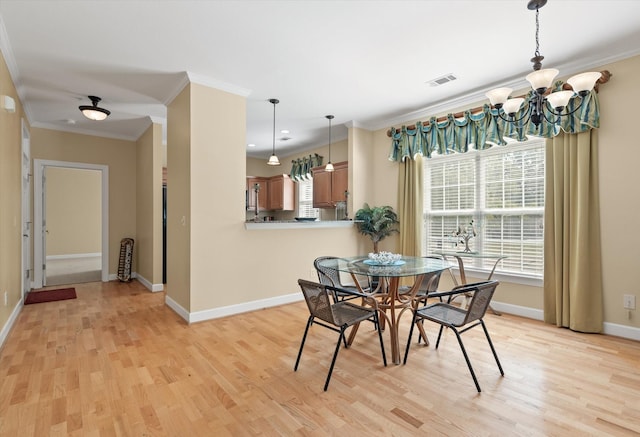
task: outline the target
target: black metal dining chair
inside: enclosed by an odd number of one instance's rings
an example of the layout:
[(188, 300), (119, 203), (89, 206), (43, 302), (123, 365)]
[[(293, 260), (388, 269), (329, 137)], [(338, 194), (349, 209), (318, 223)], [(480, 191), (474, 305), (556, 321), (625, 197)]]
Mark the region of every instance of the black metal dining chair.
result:
[[(328, 387), (341, 343), (348, 347), (345, 336), (346, 329), (365, 320), (372, 320), (375, 326), (379, 326), (377, 304), (374, 299), (361, 293), (340, 289), (327, 285), (299, 279), (298, 283), (303, 293), (310, 315), (308, 319), (294, 368), (297, 371), (308, 332), (311, 326), (315, 324), (319, 325), (339, 333), (339, 337), (335, 349), (324, 387), (325, 392)], [(329, 293), (339, 292), (347, 294), (355, 295), (370, 303), (370, 307), (357, 305), (348, 300), (334, 302)], [(387, 366), (386, 355), (381, 331), (377, 329), (384, 365)]]
[[(499, 281), (485, 281), (458, 287), (452, 291), (433, 293), (432, 297), (448, 297), (448, 302), (438, 302), (419, 308), (415, 311), (404, 356), (404, 364), (406, 364), (411, 343), (414, 325), (422, 320), (428, 320), (440, 324), (440, 329), (435, 348), (438, 349), (444, 327), (450, 328), (455, 334), (478, 392), (482, 392), (460, 335), (476, 326), (482, 326), (485, 335), (502, 376), (505, 375), (483, 319)], [(460, 308), (451, 304), (452, 299), (462, 294), (472, 297), (467, 309)]]
[[(322, 256), (314, 259), (314, 267), (317, 273), (319, 281), (322, 284), (337, 288), (337, 289), (350, 291), (358, 293), (359, 291), (355, 285), (347, 284), (343, 283), (339, 271), (336, 269), (329, 268), (322, 265), (322, 261), (338, 259), (338, 257), (332, 256)], [(336, 301), (354, 297), (353, 294), (344, 293), (341, 291), (336, 291), (334, 295)], [(359, 278), (366, 282), (366, 286), (363, 286), (363, 291), (367, 291), (371, 290), (371, 285), (368, 279)]]

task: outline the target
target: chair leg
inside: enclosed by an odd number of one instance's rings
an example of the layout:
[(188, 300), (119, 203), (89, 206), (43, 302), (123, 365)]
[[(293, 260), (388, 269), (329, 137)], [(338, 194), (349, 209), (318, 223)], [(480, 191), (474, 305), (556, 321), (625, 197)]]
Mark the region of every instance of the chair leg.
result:
[[(387, 366), (387, 362), (384, 344), (382, 336), (382, 333), (380, 329), (377, 329), (378, 334), (380, 342), (382, 352), (383, 362), (385, 367)], [(374, 315), (374, 322), (376, 326), (379, 326), (379, 322), (377, 312), (375, 312)]]
[(415, 325), (417, 321), (417, 312), (414, 312), (409, 333), (407, 345), (405, 350), (405, 354), (403, 362), (403, 364), (406, 364), (410, 347), (413, 331)]
[(294, 371), (298, 371), (297, 370), (301, 356), (305, 342), (308, 331), (311, 325), (313, 324), (314, 316), (310, 316), (307, 322), (307, 323), (301, 343), (299, 351), (294, 368)]
[(340, 336), (336, 345), (335, 351), (332, 360), (327, 377), (325, 383), (324, 387), (324, 391), (327, 391), (328, 386), (331, 378), (333, 369), (337, 358), (338, 353), (340, 349), (341, 343), (344, 339), (344, 332), (345, 328), (343, 327), (340, 331)]
[(504, 376), (504, 372), (492, 342), (483, 320), (481, 318), (480, 322), (484, 331), (489, 344), (497, 364), (499, 369), (502, 376)]
[(438, 349), (439, 344), (442, 334), (444, 327), (444, 325), (440, 325), (439, 333), (438, 336), (435, 348)]
[(461, 337), (458, 331), (454, 328), (452, 328), (452, 329), (456, 335), (457, 338), (465, 359), (470, 372), (473, 379), (478, 392), (482, 392), (478, 382), (474, 371), (471, 364), (465, 348), (462, 341)]

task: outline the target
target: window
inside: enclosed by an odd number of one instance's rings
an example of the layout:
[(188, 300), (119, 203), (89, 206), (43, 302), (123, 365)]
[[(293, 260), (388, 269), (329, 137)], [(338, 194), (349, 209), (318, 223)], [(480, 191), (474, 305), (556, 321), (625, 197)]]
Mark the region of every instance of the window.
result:
[[(538, 278), (542, 278), (543, 270), (544, 157), (544, 139), (533, 138), (524, 143), (512, 144), (505, 147), (497, 146), (485, 151), (472, 151), (465, 153), (425, 159), (425, 190), (424, 209), (425, 239), (423, 253), (430, 254), (442, 250), (462, 250), (464, 245), (456, 247), (456, 239), (450, 235), (460, 226), (466, 227), (473, 219), (478, 235), (469, 242), (472, 250), (490, 254), (508, 256), (499, 265), (495, 272)], [(494, 260), (473, 259), (473, 264), (467, 261), (468, 267), (484, 270), (491, 270)]]
[(318, 208), (313, 208), (313, 181), (300, 181), (297, 183), (298, 189), (298, 217), (313, 217), (317, 218), (320, 216), (320, 212)]

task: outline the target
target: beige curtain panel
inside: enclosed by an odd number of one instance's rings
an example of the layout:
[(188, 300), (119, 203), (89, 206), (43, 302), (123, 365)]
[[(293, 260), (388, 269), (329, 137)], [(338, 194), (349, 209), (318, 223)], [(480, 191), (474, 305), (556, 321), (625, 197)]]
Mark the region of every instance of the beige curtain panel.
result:
[(586, 333), (601, 333), (603, 328), (603, 311), (598, 176), (598, 156), (597, 129), (586, 132), (574, 134), (562, 133), (546, 141), (546, 170), (544, 240), (544, 322)]
[(409, 256), (422, 256), (423, 226), (423, 165), (421, 156), (417, 155), (414, 160), (405, 160), (399, 164), (398, 199), (399, 199), (398, 210), (400, 225), (399, 253)]

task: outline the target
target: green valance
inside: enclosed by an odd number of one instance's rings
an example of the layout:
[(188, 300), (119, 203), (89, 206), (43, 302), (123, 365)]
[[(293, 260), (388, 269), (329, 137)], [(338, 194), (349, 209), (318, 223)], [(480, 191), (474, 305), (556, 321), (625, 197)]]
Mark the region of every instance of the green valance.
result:
[(293, 181), (297, 182), (312, 179), (312, 174), (311, 169), (315, 167), (321, 166), (324, 158), (316, 153), (307, 157), (303, 157), (292, 161), (292, 167), (290, 172), (290, 176)]
[[(427, 123), (419, 122), (410, 128), (403, 125), (400, 129), (390, 128), (392, 142), (389, 161), (402, 161), (406, 158), (412, 159), (417, 154), (429, 158), (434, 154), (465, 153), (472, 147), (478, 150), (483, 150), (495, 145), (506, 145), (505, 137), (526, 142), (528, 134), (547, 138), (555, 137), (561, 130), (568, 133), (578, 133), (599, 127), (599, 102), (595, 89), (584, 98), (583, 106), (570, 115), (563, 115), (559, 123), (551, 123), (544, 119), (537, 128), (529, 119), (514, 123), (504, 121), (498, 114), (498, 110), (492, 108), (486, 103), (479, 112), (473, 113), (469, 110), (464, 112), (462, 116), (457, 118), (451, 113), (443, 120), (439, 121), (433, 116)], [(581, 102), (580, 97), (573, 97), (562, 114), (570, 114)], [(519, 119), (527, 109), (535, 91), (531, 90), (515, 118)], [(545, 114), (550, 121), (556, 117), (545, 106)], [(557, 81), (554, 90), (561, 90), (563, 82)]]

